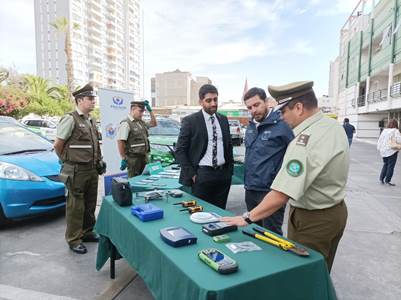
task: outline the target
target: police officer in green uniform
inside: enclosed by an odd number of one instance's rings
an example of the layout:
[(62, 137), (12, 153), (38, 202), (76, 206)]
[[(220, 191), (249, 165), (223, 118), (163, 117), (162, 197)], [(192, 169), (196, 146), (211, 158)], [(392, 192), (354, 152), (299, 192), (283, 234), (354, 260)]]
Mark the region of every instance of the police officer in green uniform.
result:
[(337, 247), (346, 225), (347, 215), (347, 209), (344, 202), (349, 163), (349, 150), (347, 138), (341, 125), (333, 119), (325, 117), (318, 108), (317, 100), (312, 88), (314, 82), (304, 81), (281, 86), (269, 86), (269, 92), (278, 102), (277, 109), (281, 110), (283, 119), (293, 128), (295, 137), (288, 147), (281, 167), (272, 185), (271, 190), (257, 207), (241, 216), (221, 218), (224, 222), (244, 226), (269, 216), (289, 201), (290, 207), (288, 226), (288, 237), (313, 249), (320, 252), (325, 259), (330, 272), (332, 266)]
[(55, 151), (62, 162), (62, 168), (60, 174), (60, 178), (65, 184), (68, 191), (66, 210), (66, 224), (67, 222), (65, 237), (70, 249), (74, 252), (80, 254), (85, 254), (87, 250), (83, 242), (98, 242), (98, 235), (93, 230), (95, 223), (95, 211), (97, 198), (98, 180), (98, 175), (105, 172), (105, 164), (101, 159), (101, 153), (98, 138), (98, 132), (96, 126), (96, 121), (88, 115), (95, 107), (97, 93), (91, 84), (87, 84), (82, 88), (73, 93), (76, 104), (76, 111), (66, 114), (61, 120), (57, 128), (57, 137), (54, 144)]
[[(143, 101), (131, 101), (130, 113), (127, 118), (121, 121), (117, 136), (118, 149), (121, 157), (121, 161), (120, 170), (122, 171), (128, 168), (128, 178), (141, 174), (148, 161), (148, 155), (150, 151), (150, 147), (148, 137), (148, 128), (157, 126), (157, 122), (148, 100)], [(145, 108), (150, 113), (150, 122), (144, 122), (142, 119)]]

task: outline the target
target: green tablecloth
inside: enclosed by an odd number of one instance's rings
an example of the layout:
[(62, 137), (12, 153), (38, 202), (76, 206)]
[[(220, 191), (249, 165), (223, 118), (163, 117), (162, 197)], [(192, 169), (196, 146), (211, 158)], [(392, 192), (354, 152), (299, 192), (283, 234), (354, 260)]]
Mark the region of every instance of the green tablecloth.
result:
[[(179, 212), (180, 206), (172, 206), (177, 199), (162, 200), (151, 202), (164, 209), (164, 219), (144, 223), (130, 214), (130, 207), (119, 207), (108, 195), (103, 201), (96, 225), (96, 230), (102, 237), (98, 250), (96, 266), (97, 270), (101, 269), (110, 256), (110, 247), (109, 240), (114, 244), (118, 251), (137, 272), (141, 276), (156, 299), (192, 299), (281, 299), (303, 299), (312, 300), (335, 299), (335, 293), (323, 257), (311, 249), (309, 257), (300, 257), (244, 235), (238, 231), (230, 234), (232, 242), (251, 240), (260, 246), (264, 251), (246, 252), (234, 254), (223, 244), (214, 243), (212, 238), (201, 232), (201, 224), (191, 223), (188, 212)], [(234, 259), (239, 263), (239, 271), (233, 274), (225, 275), (218, 274), (198, 259), (197, 254), (200, 249), (214, 247), (219, 249)], [(159, 230), (170, 226), (183, 226), (198, 237), (198, 244), (180, 248), (173, 248), (166, 244), (160, 239)], [(229, 213), (200, 200), (198, 200), (204, 207), (206, 211), (213, 211), (223, 215), (228, 215)], [(186, 200), (195, 199), (193, 196), (186, 194), (178, 200)]]

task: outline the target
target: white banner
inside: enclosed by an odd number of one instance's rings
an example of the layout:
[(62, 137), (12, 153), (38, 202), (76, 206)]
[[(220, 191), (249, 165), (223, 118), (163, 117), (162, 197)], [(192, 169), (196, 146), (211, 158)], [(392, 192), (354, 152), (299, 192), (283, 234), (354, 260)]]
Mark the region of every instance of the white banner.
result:
[(99, 100), (99, 104), (101, 119), (102, 147), (103, 160), (107, 162), (107, 171), (104, 177), (104, 183), (105, 195), (110, 194), (111, 184), (112, 177), (127, 175), (126, 171), (122, 173), (119, 168), (121, 159), (118, 150), (116, 137), (117, 135), (117, 131), (121, 121), (128, 116), (130, 107), (130, 102), (134, 100), (134, 93), (103, 88), (99, 88), (98, 92)]

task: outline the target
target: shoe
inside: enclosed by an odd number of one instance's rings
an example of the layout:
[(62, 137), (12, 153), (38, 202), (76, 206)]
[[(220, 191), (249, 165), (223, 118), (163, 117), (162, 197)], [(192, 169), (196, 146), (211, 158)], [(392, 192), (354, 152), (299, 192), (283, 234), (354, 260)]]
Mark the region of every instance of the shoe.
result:
[(69, 246), (72, 251), (78, 254), (83, 254), (87, 253), (87, 249), (84, 244), (80, 243), (74, 246), (72, 245)]
[(391, 186), (395, 186), (396, 185), (390, 182), (386, 182), (387, 185)]
[(83, 242), (99, 242), (99, 235), (94, 232), (90, 232), (86, 234), (85, 234), (82, 239)]

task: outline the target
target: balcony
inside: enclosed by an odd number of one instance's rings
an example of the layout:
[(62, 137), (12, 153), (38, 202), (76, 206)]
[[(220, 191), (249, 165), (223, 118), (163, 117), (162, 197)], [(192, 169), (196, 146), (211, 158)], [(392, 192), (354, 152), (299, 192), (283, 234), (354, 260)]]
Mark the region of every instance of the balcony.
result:
[(396, 82), (398, 83), (394, 83), (391, 87), (390, 92), (390, 96), (394, 98), (396, 98), (401, 97), (401, 82)]
[(386, 89), (382, 89), (369, 93), (368, 96), (367, 101), (369, 104), (386, 101), (387, 99), (387, 94), (388, 90)]
[[(362, 107), (365, 106), (366, 103), (365, 98), (367, 96), (363, 95), (360, 95), (357, 99), (357, 105), (358, 107)], [(353, 102), (352, 104), (353, 108), (355, 106)]]

